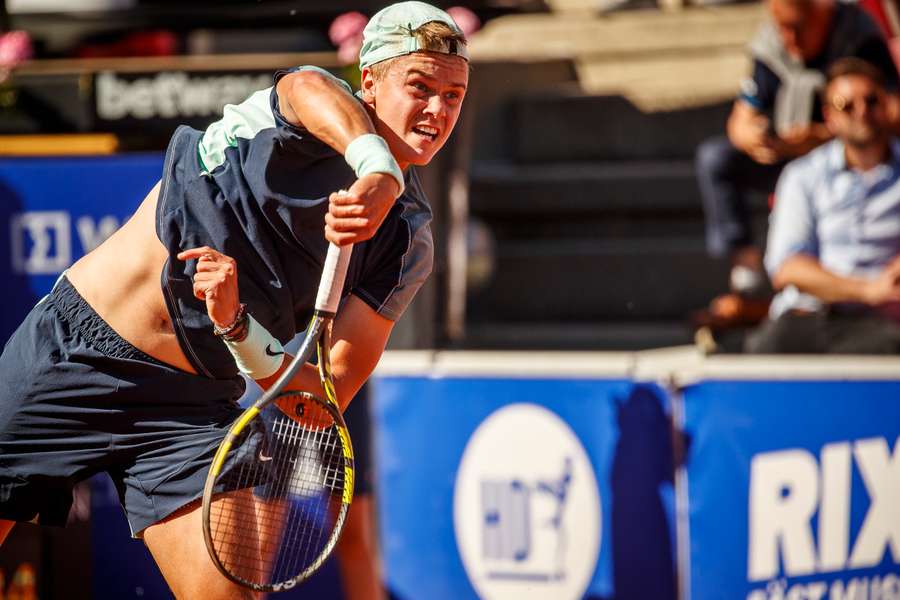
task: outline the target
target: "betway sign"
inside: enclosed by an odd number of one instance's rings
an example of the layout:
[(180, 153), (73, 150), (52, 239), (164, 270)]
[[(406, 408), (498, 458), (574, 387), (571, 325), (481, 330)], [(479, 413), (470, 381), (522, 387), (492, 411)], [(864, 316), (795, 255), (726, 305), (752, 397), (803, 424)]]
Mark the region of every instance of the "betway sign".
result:
[(99, 119), (106, 121), (201, 118), (206, 117), (219, 117), (225, 104), (238, 104), (254, 92), (272, 85), (273, 75), (270, 71), (263, 74), (191, 74), (183, 72), (162, 72), (151, 75), (124, 75), (112, 72), (102, 72), (97, 75), (95, 81), (96, 112)]

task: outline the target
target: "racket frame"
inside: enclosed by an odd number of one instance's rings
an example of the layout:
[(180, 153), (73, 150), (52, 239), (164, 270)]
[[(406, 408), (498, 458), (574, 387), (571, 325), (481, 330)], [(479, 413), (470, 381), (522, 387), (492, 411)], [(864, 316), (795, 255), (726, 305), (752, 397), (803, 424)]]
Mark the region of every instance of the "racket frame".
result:
[[(354, 458), (351, 440), (339, 408), (330, 364), (331, 326), (336, 314), (353, 245), (337, 246), (331, 243), (328, 250), (313, 315), (297, 354), (271, 387), (236, 419), (220, 444), (210, 466), (202, 495), (202, 517), (204, 538), (208, 552), (216, 568), (228, 579), (240, 585), (257, 591), (274, 592), (290, 589), (310, 577), (324, 562), (333, 550), (343, 529), (354, 489)], [(307, 568), (289, 580), (267, 584), (248, 581), (231, 573), (222, 563), (216, 551), (210, 526), (215, 483), (237, 438), (262, 411), (280, 397), (284, 388), (308, 360), (317, 352), (320, 381), (326, 396), (324, 400), (313, 394), (308, 394), (326, 408), (334, 419), (341, 442), (345, 471), (340, 510), (335, 520), (331, 536), (323, 549)]]

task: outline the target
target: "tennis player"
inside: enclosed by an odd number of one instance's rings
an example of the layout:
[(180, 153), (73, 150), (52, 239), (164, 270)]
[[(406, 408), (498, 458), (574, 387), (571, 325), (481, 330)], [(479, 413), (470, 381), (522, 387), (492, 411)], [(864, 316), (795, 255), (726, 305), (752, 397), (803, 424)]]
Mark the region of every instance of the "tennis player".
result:
[[(302, 67), (276, 73), (274, 87), (256, 93), (239, 105), (226, 107), (223, 118), (203, 132), (180, 126), (169, 143), (161, 179), (121, 230), (65, 272), (49, 295), (39, 302), (4, 347), (0, 367), (0, 540), (17, 520), (62, 526), (70, 508), (73, 484), (105, 470), (115, 483), (133, 535), (143, 538), (177, 598), (251, 598), (250, 592), (227, 581), (213, 566), (204, 544), (198, 504), (211, 457), (232, 419), (241, 412), (236, 402), (244, 390), (240, 370), (267, 387), (287, 363), (281, 345), (307, 326), (328, 242), (356, 244), (333, 334), (332, 362), (339, 399), (351, 399), (378, 362), (393, 326), (429, 273), (432, 265), (431, 213), (413, 167), (427, 164), (445, 143), (459, 116), (469, 77), (464, 34), (446, 13), (422, 2), (401, 2), (379, 12), (368, 22), (360, 55), (361, 91), (355, 97), (347, 84), (316, 68)], [(315, 371), (301, 371), (289, 387), (321, 391)]]

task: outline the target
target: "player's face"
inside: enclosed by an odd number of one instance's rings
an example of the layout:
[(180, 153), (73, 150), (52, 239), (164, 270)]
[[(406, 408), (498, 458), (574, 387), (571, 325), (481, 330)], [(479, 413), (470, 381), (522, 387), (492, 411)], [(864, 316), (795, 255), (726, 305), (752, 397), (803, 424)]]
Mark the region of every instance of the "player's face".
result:
[(827, 102), (824, 108), (826, 121), (831, 131), (847, 145), (863, 147), (887, 141), (889, 127), (885, 93), (879, 86), (867, 77), (859, 75), (848, 75), (834, 79), (827, 91)]
[(376, 113), (376, 130), (387, 142), (400, 167), (404, 169), (409, 165), (427, 165), (448, 139), (458, 119), (468, 83), (468, 63), (460, 57), (436, 53), (413, 53), (394, 60), (383, 77), (376, 81), (369, 70), (365, 69), (362, 74), (363, 98)]

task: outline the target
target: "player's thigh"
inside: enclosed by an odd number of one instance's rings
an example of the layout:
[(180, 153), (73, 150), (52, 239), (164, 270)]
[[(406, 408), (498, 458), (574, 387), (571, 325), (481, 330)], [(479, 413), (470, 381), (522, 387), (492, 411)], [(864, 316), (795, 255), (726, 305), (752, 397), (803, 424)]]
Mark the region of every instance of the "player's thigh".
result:
[(220, 573), (210, 558), (203, 537), (201, 504), (196, 502), (178, 511), (169, 517), (147, 528), (144, 532), (144, 540), (167, 582), (178, 600), (191, 600), (196, 599), (209, 600), (254, 599), (260, 597), (250, 590), (231, 582)]
[(349, 510), (346, 521), (337, 549), (340, 554), (350, 548), (364, 550), (369, 553), (375, 549), (373, 509), (373, 503), (368, 495), (354, 497)]

